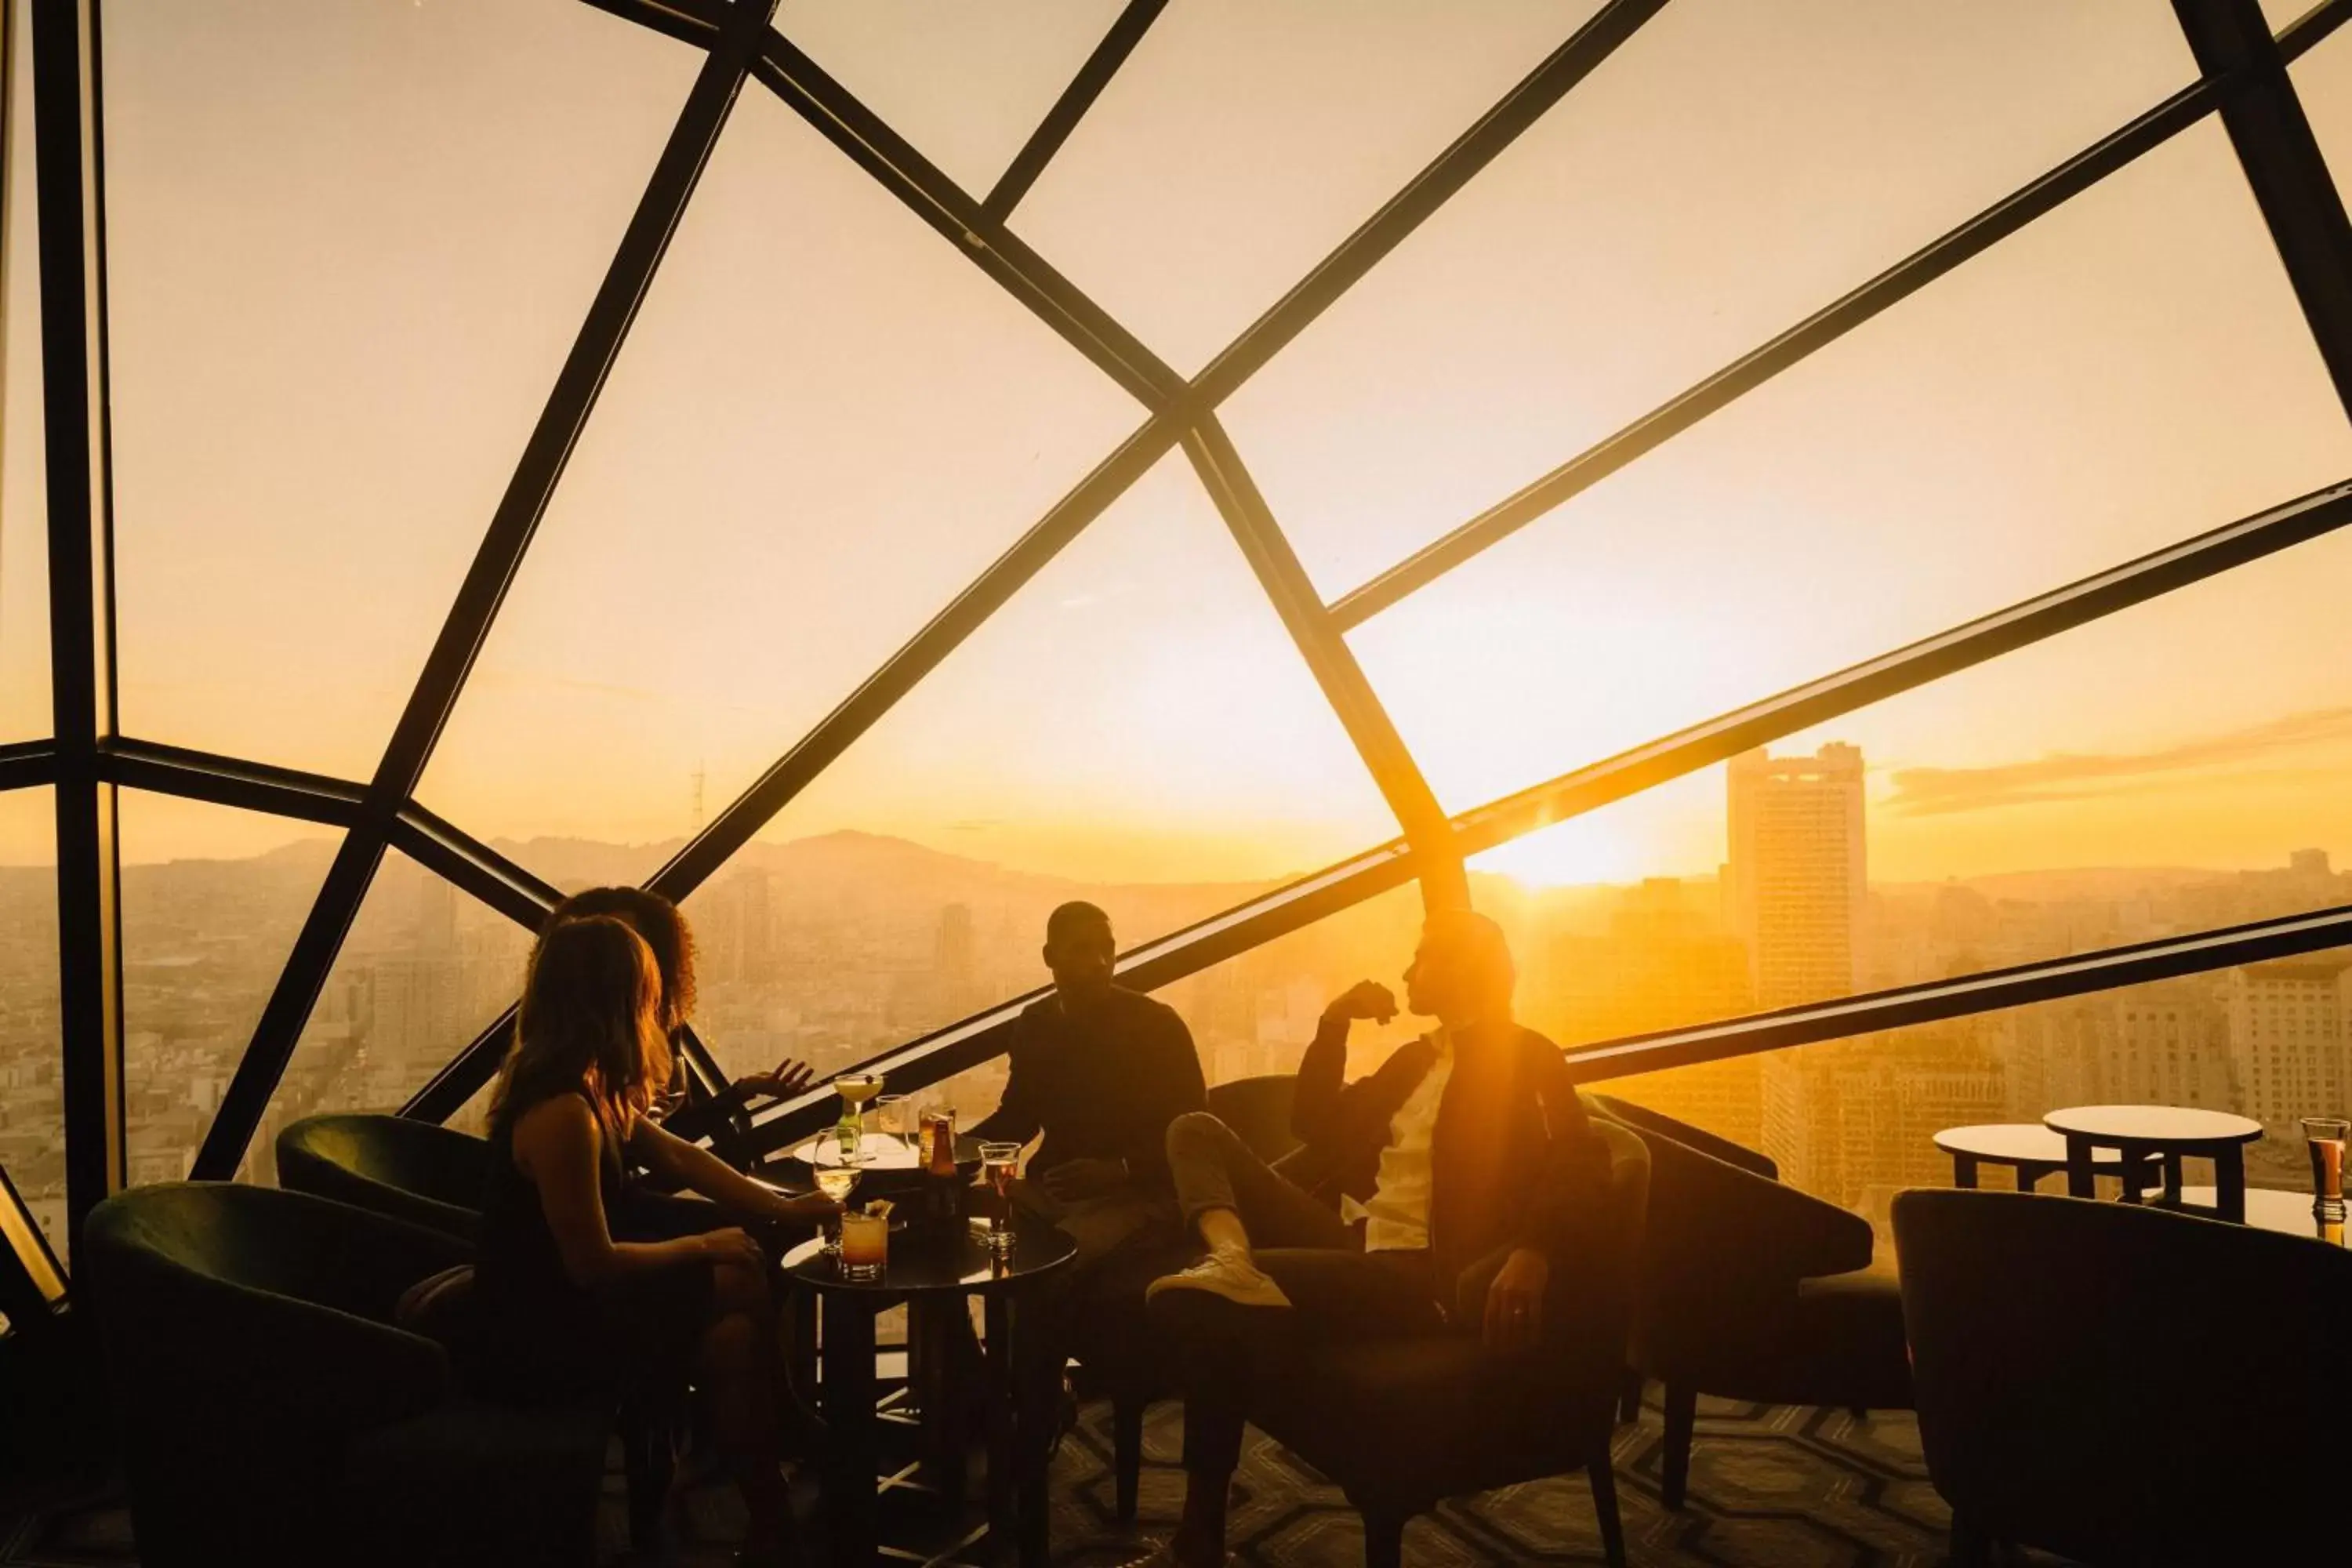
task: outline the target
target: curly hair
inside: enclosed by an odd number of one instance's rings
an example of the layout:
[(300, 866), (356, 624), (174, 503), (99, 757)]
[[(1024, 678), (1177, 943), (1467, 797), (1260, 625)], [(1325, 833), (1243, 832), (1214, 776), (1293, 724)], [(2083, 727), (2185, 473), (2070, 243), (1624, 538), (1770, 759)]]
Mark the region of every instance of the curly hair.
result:
[(625, 1131), (632, 1118), (645, 1113), (674, 1068), (667, 1037), (659, 1024), (660, 980), (655, 957), (647, 942), (618, 917), (591, 916), (549, 925), (531, 954), (513, 1044), (503, 1062), (489, 1115), (494, 1132), (539, 1103), (575, 1089), (587, 1095), (602, 1124), (617, 1133)]
[(659, 1015), (665, 1032), (673, 1034), (691, 1018), (697, 1002), (696, 950), (691, 929), (676, 904), (665, 896), (641, 888), (613, 886), (590, 889), (566, 898), (550, 913), (545, 930), (567, 922), (600, 917), (620, 920), (638, 934), (652, 951), (662, 984)]

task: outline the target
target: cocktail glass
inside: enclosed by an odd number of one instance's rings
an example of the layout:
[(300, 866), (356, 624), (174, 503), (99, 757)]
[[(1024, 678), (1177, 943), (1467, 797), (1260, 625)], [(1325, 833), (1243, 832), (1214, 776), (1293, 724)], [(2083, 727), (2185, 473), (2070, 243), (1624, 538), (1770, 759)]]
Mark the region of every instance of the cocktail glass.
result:
[(1011, 1250), (1013, 1232), (1009, 1191), (1017, 1173), (1022, 1145), (1017, 1142), (982, 1142), (980, 1151), (982, 1176), (994, 1195), (986, 1238), (991, 1254), (1001, 1256)]
[(837, 1126), (841, 1160), (847, 1164), (863, 1163), (864, 1106), (880, 1090), (882, 1080), (878, 1074), (854, 1071), (838, 1075), (831, 1084), (845, 1104), (845, 1111)]
[[(817, 1166), (815, 1176), (820, 1191), (837, 1204), (845, 1203), (858, 1184), (861, 1173), (853, 1165)], [(842, 1246), (841, 1231), (837, 1223), (825, 1229), (822, 1250), (828, 1254), (838, 1254)]]
[(888, 1226), (887, 1210), (871, 1213), (845, 1211), (840, 1219), (841, 1240), (838, 1267), (841, 1277), (856, 1281), (879, 1280), (887, 1266)]
[(910, 1149), (913, 1131), (913, 1107), (908, 1096), (886, 1093), (878, 1096), (875, 1101), (877, 1130), (885, 1138), (895, 1138), (903, 1149)]
[(2352, 1123), (2341, 1118), (2307, 1118), (2301, 1120), (2312, 1166), (2315, 1197), (2314, 1213), (2323, 1222), (2342, 1222), (2346, 1217), (2344, 1172), (2347, 1133), (2352, 1131)]

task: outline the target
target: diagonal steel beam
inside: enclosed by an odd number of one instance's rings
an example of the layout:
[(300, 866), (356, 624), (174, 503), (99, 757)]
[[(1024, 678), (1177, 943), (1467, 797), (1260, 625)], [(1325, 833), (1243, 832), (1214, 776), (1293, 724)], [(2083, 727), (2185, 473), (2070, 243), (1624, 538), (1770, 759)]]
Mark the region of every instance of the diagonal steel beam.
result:
[(2209, 78), (2227, 76), (2242, 80), (2246, 89), (2229, 95), (2221, 106), (2221, 117), (2320, 352), (2347, 412), (2352, 412), (2352, 227), (2275, 41), (2255, 0), (2174, 0), (2174, 9), (2201, 71)]
[[(1453, 819), (1459, 851), (1465, 856), (1599, 808), (1722, 760), (2352, 524), (2352, 479), (2214, 530), (1520, 792)], [(1399, 839), (1121, 955), (1118, 971), (1125, 984), (1146, 990), (1174, 982), (1412, 879), (1413, 855)], [(1042, 990), (931, 1033), (858, 1065), (897, 1076), (908, 1089), (935, 1082), (1004, 1051), (1019, 1011)], [(827, 1097), (814, 1094), (763, 1112), (759, 1146), (771, 1151), (821, 1126)]]
[(1162, 413), (1184, 395), (1184, 378), (1003, 226), (921, 153), (788, 39), (772, 30), (753, 73), (782, 100), (927, 224), (962, 250), (985, 273), (1149, 409)]
[[(2250, 90), (2250, 74), (2231, 68), (2211, 73), (1934, 240), (1841, 298), (1654, 409), (1332, 603), (1331, 609), (1342, 628), (1360, 625), (1555, 510), (1662, 444), (1880, 314)], [(2280, 34), (2278, 50), (2291, 61), (2352, 16), (2352, 0), (2328, 0)]]
[(367, 787), (356, 782), (146, 741), (118, 737), (100, 745), (97, 765), (104, 780), (117, 785), (343, 827), (353, 826), (362, 814)]
[(1163, 10), (1168, 0), (1129, 0), (1087, 61), (980, 205), (982, 216), (1002, 225), (1042, 174)]
[(268, 1107), (337, 953), (460, 692), (737, 98), (772, 13), (774, 0), (739, 0), (729, 15), (727, 32), (705, 61), (661, 155), (372, 781), (361, 817), (343, 840), (194, 1164), (197, 1179), (226, 1179), (234, 1173)]
[(1610, 0), (1578, 30), (1371, 216), (1219, 355), (1192, 381), (1193, 395), (1205, 408), (1217, 407), (1398, 246), (1583, 79), (1595, 70), (1666, 5), (1666, 0)]
[(421, 865), (445, 878), (483, 903), (535, 933), (562, 898), (561, 891), (524, 868), (425, 808), (413, 804), (402, 811), (392, 832), (392, 843)]
[(31, 16), (44, 408), (61, 1070), (68, 1232), (77, 1236), (87, 1214), (126, 1180), (116, 795), (100, 773), (99, 751), (116, 728), (103, 164), (100, 16), (96, 0), (36, 0)]
[(12, 743), (0, 747), (0, 792), (55, 784), (58, 775), (58, 757), (54, 741), (41, 740)]
[(588, 5), (680, 41), (704, 48), (715, 47), (722, 37), (730, 6), (727, 0), (583, 0)]
[(1333, 602), (1331, 611), (1342, 627), (1360, 625), (1550, 512), (1714, 413), (1811, 356), (2197, 122), (2224, 97), (2221, 83), (2200, 80), (1903, 259), (1823, 309), (1781, 332)]
[[(1156, 413), (993, 565), (698, 835), (647, 885), (682, 900), (761, 828), (814, 776), (1181, 439), (1191, 395), (1170, 369), (993, 220), (856, 99), (779, 37), (757, 73), (767, 85), (933, 227), (949, 236), (1044, 320)], [(1614, 0), (1542, 64), (1318, 267), (1314, 289), (1300, 286), (1230, 347), (1208, 371), (1230, 393), (1350, 281), (1374, 265), (1655, 12), (1665, 0)]]
[(1445, 813), (1346, 642), (1322, 605), (1306, 573), (1219, 420), (1204, 412), (1183, 440), (1187, 456), (1315, 679), (1413, 847), (1431, 907), (1468, 908), (1468, 880)]
[(1594, 1044), (1566, 1053), (1580, 1082), (1665, 1069), (2139, 984), (2352, 944), (2352, 905), (2313, 913), (2154, 941), (1713, 1023)]

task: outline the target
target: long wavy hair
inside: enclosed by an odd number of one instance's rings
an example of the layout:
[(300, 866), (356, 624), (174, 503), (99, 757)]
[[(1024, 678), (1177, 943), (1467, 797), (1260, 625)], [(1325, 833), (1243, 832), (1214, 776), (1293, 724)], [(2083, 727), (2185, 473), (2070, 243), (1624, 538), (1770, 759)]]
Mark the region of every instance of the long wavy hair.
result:
[(530, 961), (512, 1046), (504, 1062), (491, 1104), (490, 1125), (494, 1134), (532, 1107), (564, 1092), (583, 1092), (605, 1127), (619, 1135), (648, 1107), (672, 1073), (672, 1059), (661, 1016), (662, 983), (652, 948), (626, 921), (609, 915), (551, 923), (540, 938)]
[(696, 947), (691, 929), (674, 901), (660, 894), (637, 887), (610, 886), (589, 889), (565, 898), (548, 916), (550, 926), (597, 916), (616, 917), (630, 926), (651, 947), (661, 979), (661, 1015), (664, 1030), (673, 1035), (692, 1016), (697, 1001)]

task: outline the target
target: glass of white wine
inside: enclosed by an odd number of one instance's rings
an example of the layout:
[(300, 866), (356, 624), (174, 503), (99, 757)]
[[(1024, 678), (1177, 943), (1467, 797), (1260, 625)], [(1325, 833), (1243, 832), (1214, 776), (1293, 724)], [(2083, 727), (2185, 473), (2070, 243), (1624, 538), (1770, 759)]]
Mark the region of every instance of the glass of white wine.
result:
[[(858, 1184), (861, 1173), (856, 1167), (844, 1165), (817, 1166), (815, 1176), (820, 1191), (837, 1205), (845, 1204)], [(822, 1249), (825, 1254), (837, 1256), (842, 1246), (837, 1217), (826, 1225)]]

